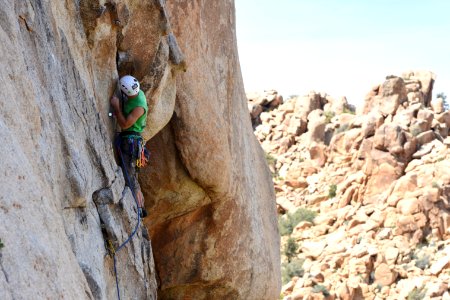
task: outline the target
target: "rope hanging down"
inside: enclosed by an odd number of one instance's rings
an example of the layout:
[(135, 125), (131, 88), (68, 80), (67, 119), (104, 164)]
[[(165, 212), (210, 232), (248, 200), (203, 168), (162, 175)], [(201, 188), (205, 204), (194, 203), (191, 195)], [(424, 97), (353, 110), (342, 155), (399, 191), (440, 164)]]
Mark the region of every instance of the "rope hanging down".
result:
[(128, 242), (130, 242), (133, 237), (136, 233), (139, 227), (140, 223), (140, 209), (136, 194), (135, 193), (134, 188), (131, 184), (127, 169), (125, 166), (123, 157), (121, 149), (119, 144), (121, 140), (119, 137), (116, 142), (116, 148), (119, 154), (124, 171), (127, 184), (130, 188), (137, 208), (137, 213), (138, 221), (133, 231), (127, 239), (116, 249), (112, 248), (111, 255), (112, 253), (114, 264), (114, 270), (118, 299), (120, 300), (120, 292), (117, 273), (116, 258), (116, 253), (120, 251)]

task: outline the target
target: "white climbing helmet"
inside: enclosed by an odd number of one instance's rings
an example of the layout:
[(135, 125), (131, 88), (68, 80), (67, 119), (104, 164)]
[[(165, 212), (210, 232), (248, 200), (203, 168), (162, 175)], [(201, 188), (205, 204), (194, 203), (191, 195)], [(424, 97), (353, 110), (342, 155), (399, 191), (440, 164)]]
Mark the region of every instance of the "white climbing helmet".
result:
[(139, 93), (140, 89), (140, 85), (137, 79), (132, 76), (128, 75), (124, 75), (120, 80), (120, 87), (123, 92), (128, 96), (133, 96)]

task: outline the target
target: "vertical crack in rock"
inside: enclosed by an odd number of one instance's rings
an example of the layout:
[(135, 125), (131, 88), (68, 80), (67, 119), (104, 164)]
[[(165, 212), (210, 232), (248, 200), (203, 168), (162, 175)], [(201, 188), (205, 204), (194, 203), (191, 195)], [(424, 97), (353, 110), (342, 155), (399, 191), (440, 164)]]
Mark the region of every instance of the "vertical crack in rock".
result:
[(88, 44), (92, 49), (95, 41), (92, 35), (93, 35), (97, 24), (96, 23), (97, 18), (101, 16), (106, 9), (106, 7), (101, 5), (98, 0), (79, 0), (79, 11), (83, 26), (86, 36)]
[(4, 268), (3, 265), (2, 260), (2, 256), (0, 253), (0, 265), (1, 269), (6, 281), (6, 283), (9, 283), (9, 279), (8, 274)]
[[(135, 206), (135, 202), (128, 187), (124, 189), (125, 183), (119, 168), (116, 174), (116, 178), (109, 187), (104, 188), (95, 192), (92, 197), (98, 211), (102, 226), (102, 234), (105, 241), (105, 246), (108, 248), (110, 241), (116, 249), (131, 235), (138, 221), (137, 216), (137, 209)], [(115, 254), (118, 267), (118, 276), (120, 280), (120, 288), (122, 295), (127, 295), (132, 298), (136, 297), (150, 299), (156, 299), (156, 283), (154, 275), (154, 269), (149, 236), (145, 227), (141, 225), (136, 234), (125, 247)], [(126, 256), (134, 262), (132, 265), (123, 261)], [(141, 285), (135, 286), (138, 282)]]
[[(10, 283), (9, 277), (8, 274), (3, 265), (3, 259), (1, 251), (1, 248), (0, 251), (0, 269), (2, 274), (3, 274), (6, 285), (9, 285)], [(4, 288), (8, 288), (8, 291), (4, 290), (1, 292), (5, 294), (2, 296), (6, 297), (8, 296), (13, 299), (11, 291), (9, 290), (9, 286)]]

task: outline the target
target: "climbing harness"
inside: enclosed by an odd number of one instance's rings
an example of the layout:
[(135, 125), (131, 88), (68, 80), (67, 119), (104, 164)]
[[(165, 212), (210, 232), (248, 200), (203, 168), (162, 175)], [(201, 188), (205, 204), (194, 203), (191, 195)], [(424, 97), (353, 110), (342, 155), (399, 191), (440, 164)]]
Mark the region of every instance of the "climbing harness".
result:
[(136, 134), (129, 134), (125, 132), (126, 135), (119, 135), (120, 143), (125, 143), (132, 160), (136, 167), (141, 168), (146, 166), (149, 160), (150, 156), (150, 152), (146, 149), (145, 144), (141, 136)]
[(124, 159), (120, 143), (122, 140), (121, 136), (116, 139), (116, 148), (119, 155), (123, 170), (125, 175), (125, 179), (132, 193), (137, 209), (137, 216), (138, 220), (136, 225), (133, 231), (130, 235), (119, 247), (115, 248), (109, 239), (107, 245), (108, 251), (113, 258), (114, 264), (114, 270), (118, 299), (120, 300), (120, 292), (118, 280), (117, 271), (116, 254), (129, 242), (130, 242), (133, 237), (136, 233), (139, 227), (140, 223), (141, 208), (140, 208), (134, 188), (130, 179)]

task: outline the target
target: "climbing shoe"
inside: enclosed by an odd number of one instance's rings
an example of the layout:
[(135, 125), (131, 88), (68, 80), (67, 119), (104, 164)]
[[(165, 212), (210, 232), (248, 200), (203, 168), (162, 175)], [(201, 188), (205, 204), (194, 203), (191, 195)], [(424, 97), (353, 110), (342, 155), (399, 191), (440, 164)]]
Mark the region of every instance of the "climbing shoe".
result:
[(148, 214), (145, 208), (141, 208), (140, 211), (140, 217), (143, 218), (147, 217), (148, 215)]

